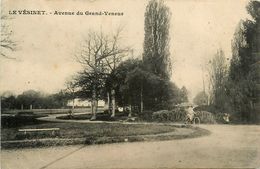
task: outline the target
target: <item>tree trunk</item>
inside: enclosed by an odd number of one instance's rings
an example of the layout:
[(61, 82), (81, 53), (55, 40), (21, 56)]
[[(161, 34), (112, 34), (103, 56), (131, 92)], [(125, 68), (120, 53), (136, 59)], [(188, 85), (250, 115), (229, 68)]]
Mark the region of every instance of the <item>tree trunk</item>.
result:
[(143, 83), (141, 86), (140, 100), (141, 104), (140, 102), (140, 112), (143, 113)]
[(129, 103), (130, 103), (129, 108), (129, 112), (128, 117), (132, 117), (132, 100), (130, 96)]
[(107, 93), (107, 101), (108, 109), (108, 113), (112, 113), (110, 111), (110, 96), (108, 91)]
[(112, 113), (111, 117), (115, 117), (115, 106), (116, 108), (115, 101), (115, 90), (113, 89), (112, 88), (111, 93), (112, 107)]
[(92, 103), (90, 104), (92, 104), (91, 108), (92, 106), (91, 111), (92, 111), (92, 115), (91, 120), (95, 120), (96, 119), (97, 105), (97, 99), (96, 88), (94, 87), (92, 95)]
[(95, 116), (97, 114), (98, 110), (98, 99), (96, 99), (95, 102), (96, 106), (94, 107), (96, 108), (95, 111)]
[(129, 108), (129, 112), (128, 117), (132, 117), (132, 105), (130, 105)]
[(75, 99), (73, 97), (73, 101), (71, 113), (72, 117), (74, 114), (74, 109)]

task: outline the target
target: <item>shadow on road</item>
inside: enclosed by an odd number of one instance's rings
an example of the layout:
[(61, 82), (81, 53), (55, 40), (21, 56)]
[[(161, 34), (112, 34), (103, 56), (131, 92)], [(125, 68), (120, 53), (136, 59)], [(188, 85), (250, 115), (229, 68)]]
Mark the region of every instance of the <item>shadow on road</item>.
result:
[(51, 165), (69, 156), (73, 154), (74, 153), (75, 153), (80, 150), (84, 148), (85, 147), (87, 146), (85, 145), (83, 146), (82, 146), (73, 151), (66, 154), (57, 159), (56, 159), (53, 161), (41, 167), (40, 169), (45, 169)]

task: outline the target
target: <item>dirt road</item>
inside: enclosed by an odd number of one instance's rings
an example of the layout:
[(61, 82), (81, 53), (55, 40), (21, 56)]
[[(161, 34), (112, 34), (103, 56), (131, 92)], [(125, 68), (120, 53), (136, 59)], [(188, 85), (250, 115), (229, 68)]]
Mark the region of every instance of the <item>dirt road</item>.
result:
[(152, 142), (144, 142), (128, 143), (112, 144), (88, 146), (71, 146), (50, 148), (30, 149), (8, 150), (2, 150), (1, 155), (1, 161), (2, 169), (70, 169), (93, 168), (154, 168), (163, 167), (180, 168), (184, 167), (195, 168), (232, 168), (237, 167), (242, 168), (251, 167), (255, 168), (260, 166), (260, 126), (254, 125), (201, 125), (201, 127), (209, 130), (213, 133), (211, 135), (198, 138), (179, 140)]

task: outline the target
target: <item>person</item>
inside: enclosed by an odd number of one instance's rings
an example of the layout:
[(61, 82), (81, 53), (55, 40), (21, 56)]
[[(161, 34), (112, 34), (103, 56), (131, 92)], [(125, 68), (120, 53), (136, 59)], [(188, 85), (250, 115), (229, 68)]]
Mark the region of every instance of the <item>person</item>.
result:
[(187, 117), (190, 123), (191, 122), (193, 121), (195, 112), (193, 110), (193, 106), (189, 106), (187, 112)]
[(230, 122), (229, 118), (231, 116), (227, 113), (224, 113), (223, 119), (225, 123), (229, 123)]

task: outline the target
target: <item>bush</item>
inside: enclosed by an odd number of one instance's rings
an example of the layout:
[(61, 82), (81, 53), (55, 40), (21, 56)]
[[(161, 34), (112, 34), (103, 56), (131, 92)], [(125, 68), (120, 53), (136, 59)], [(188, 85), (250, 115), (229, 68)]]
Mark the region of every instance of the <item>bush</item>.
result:
[(180, 108), (176, 108), (170, 111), (168, 110), (161, 110), (153, 113), (152, 115), (152, 119), (153, 121), (164, 122), (184, 122), (186, 118), (186, 111), (184, 109)]
[[(168, 111), (170, 110), (163, 110), (157, 111), (152, 114), (152, 121), (163, 122), (186, 122), (187, 114), (185, 109), (183, 108), (175, 108), (175, 109)], [(213, 114), (209, 112), (205, 111), (198, 111), (194, 117), (198, 117), (200, 119), (200, 123), (213, 124), (215, 124), (222, 119), (223, 119), (223, 116), (220, 115), (217, 117)]]
[(214, 115), (214, 114), (211, 113), (206, 111), (198, 111), (200, 112), (196, 112), (196, 117), (199, 117), (200, 121), (200, 123), (212, 124), (216, 124), (217, 123), (216, 118)]

